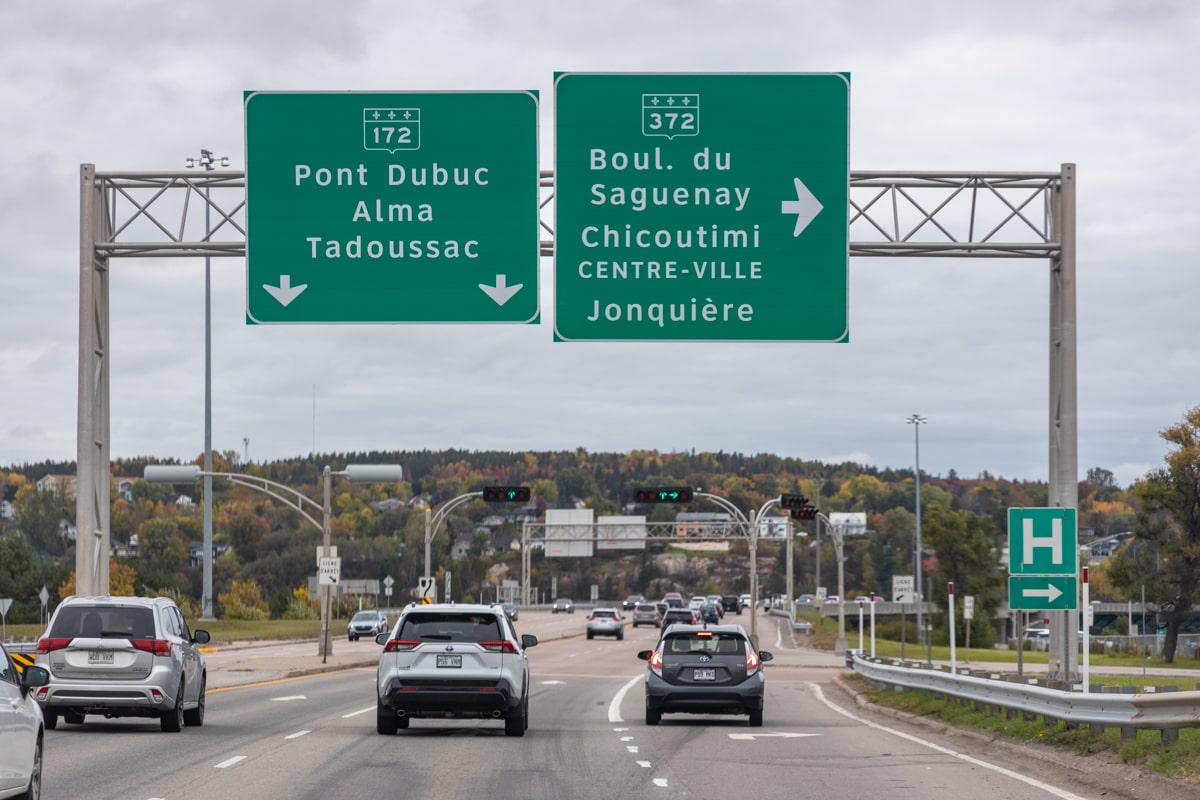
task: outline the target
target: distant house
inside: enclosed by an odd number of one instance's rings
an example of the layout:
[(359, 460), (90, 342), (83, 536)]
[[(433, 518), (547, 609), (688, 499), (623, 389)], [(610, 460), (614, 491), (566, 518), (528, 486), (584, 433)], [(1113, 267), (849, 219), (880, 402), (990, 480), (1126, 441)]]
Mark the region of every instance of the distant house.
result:
[(451, 547), (450, 557), (455, 560), (467, 557), (471, 554), (471, 549), (474, 542), (474, 536), (469, 534), (460, 534), (455, 539)]
[(787, 539), (790, 528), (790, 517), (772, 509), (766, 513), (759, 522), (758, 529), (758, 537), (768, 539)]
[(16, 520), (16, 512), (14, 504), (7, 500), (0, 500), (0, 519), (11, 520)]
[(67, 519), (62, 519), (59, 524), (59, 533), (67, 540), (73, 542), (77, 540), (77, 527)]
[(381, 512), (393, 510), (406, 506), (405, 502), (396, 498), (389, 498), (384, 500), (370, 503), (370, 507), (375, 511)]
[(114, 481), (116, 490), (119, 496), (125, 500), (132, 502), (133, 499), (131, 489), (134, 482), (133, 478), (115, 478)]
[(36, 482), (36, 486), (39, 491), (54, 491), (60, 493), (63, 497), (72, 498), (76, 495), (77, 479), (75, 475), (61, 475), (47, 474), (41, 478)]
[(174, 503), (177, 508), (184, 509), (190, 508), (196, 505), (195, 501), (189, 495), (179, 495), (174, 501)]

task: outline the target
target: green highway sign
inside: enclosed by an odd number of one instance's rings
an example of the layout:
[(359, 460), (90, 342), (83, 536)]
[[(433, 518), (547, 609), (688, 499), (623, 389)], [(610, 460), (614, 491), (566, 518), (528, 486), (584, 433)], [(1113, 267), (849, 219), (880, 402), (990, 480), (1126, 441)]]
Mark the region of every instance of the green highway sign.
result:
[(539, 317), (538, 100), (537, 92), (379, 93), (341, 92), (248, 92), (244, 96), (246, 137), (247, 323), (534, 323)]
[(1026, 610), (1071, 610), (1077, 608), (1078, 580), (1075, 576), (1009, 576), (1009, 605), (1011, 609)]
[(624, 74), (558, 73), (555, 82), (555, 340), (560, 341), (848, 341), (849, 74)]
[(1078, 552), (1076, 518), (1076, 509), (1059, 507), (1041, 508), (1025, 508), (1013, 507), (1008, 509), (1009, 571), (1011, 575), (1076, 575), (1078, 571)]

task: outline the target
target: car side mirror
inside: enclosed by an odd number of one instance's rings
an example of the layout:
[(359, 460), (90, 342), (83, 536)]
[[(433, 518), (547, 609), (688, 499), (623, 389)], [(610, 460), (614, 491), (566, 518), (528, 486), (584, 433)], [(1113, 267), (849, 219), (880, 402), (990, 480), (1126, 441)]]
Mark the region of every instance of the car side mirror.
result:
[(768, 651), (758, 651), (758, 654), (760, 662), (767, 662), (773, 660), (774, 657), (772, 653)]
[(50, 673), (46, 668), (32, 665), (25, 668), (21, 676), (20, 685), (23, 690), (27, 692), (33, 688), (47, 685), (50, 681)]
[(390, 633), (386, 632), (378, 634), (375, 638), (376, 643), (380, 645), (386, 645), (390, 635)]
[(198, 644), (207, 644), (211, 639), (210, 633), (206, 630), (201, 629), (192, 631), (192, 642)]
[(654, 651), (652, 650), (645, 650), (637, 652), (637, 659), (645, 661), (649, 661)]
[(527, 649), (536, 646), (538, 642), (537, 636), (532, 634), (521, 634), (521, 644), (523, 649)]

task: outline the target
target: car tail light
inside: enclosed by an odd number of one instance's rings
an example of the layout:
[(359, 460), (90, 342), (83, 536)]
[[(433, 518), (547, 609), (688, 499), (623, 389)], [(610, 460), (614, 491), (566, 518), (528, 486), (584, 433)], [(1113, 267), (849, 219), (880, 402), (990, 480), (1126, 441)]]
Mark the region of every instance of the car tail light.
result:
[(390, 652), (411, 651), (421, 643), (419, 641), (391, 639), (385, 645), (384, 652)]
[(43, 637), (38, 640), (36, 650), (37, 654), (46, 654), (57, 650), (66, 648), (72, 640), (69, 638), (53, 638)]
[(590, 615), (587, 617), (587, 621), (592, 621), (596, 618), (592, 615)]
[(130, 643), (135, 649), (150, 653), (155, 656), (169, 657), (172, 653), (172, 644), (169, 640), (147, 639), (130, 639)]
[(491, 641), (487, 642), (480, 642), (479, 645), (486, 650), (490, 652), (500, 652), (512, 654), (516, 654), (515, 646), (510, 641)]
[(652, 653), (648, 661), (649, 667), (654, 673), (660, 677), (662, 677), (662, 651), (655, 649)]
[(746, 653), (746, 663), (747, 675), (753, 674), (760, 667), (760, 660), (756, 653), (747, 646)]

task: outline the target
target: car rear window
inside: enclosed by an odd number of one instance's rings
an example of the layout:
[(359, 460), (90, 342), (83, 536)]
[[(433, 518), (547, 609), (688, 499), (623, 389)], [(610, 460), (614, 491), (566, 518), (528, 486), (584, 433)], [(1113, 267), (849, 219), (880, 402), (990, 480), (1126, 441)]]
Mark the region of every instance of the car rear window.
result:
[(499, 641), (505, 639), (496, 616), (490, 614), (432, 613), (411, 613), (406, 617), (397, 638), (401, 640), (435, 641), (486, 642)]
[(698, 651), (705, 651), (730, 654), (745, 653), (745, 638), (735, 633), (725, 633), (706, 631), (690, 631), (670, 635), (664, 641), (664, 652), (678, 654), (683, 654)]
[(111, 638), (152, 639), (156, 637), (153, 609), (146, 607), (76, 606), (64, 606), (58, 611), (48, 636), (55, 638)]

